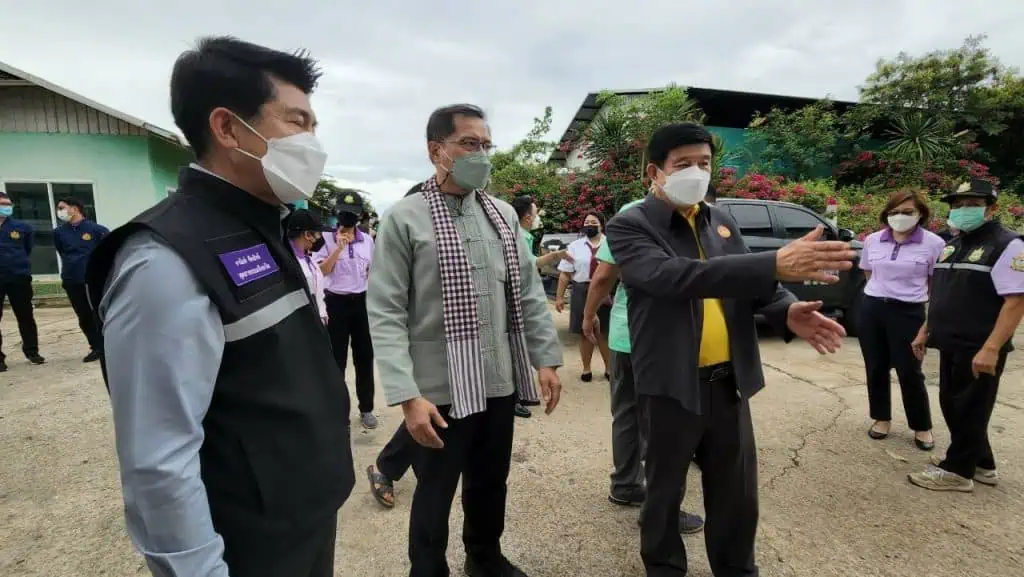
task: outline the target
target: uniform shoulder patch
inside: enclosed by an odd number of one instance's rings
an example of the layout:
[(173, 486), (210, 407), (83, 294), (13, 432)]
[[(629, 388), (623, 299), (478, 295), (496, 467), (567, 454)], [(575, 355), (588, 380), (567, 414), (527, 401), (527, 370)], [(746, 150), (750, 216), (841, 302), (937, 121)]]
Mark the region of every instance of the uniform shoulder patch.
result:
[(947, 260), (955, 251), (955, 247), (952, 245), (946, 245), (942, 251), (939, 258), (939, 262), (943, 262)]
[(1010, 267), (1012, 271), (1019, 272), (1024, 272), (1024, 251), (1023, 251), (1012, 258), (1010, 263)]

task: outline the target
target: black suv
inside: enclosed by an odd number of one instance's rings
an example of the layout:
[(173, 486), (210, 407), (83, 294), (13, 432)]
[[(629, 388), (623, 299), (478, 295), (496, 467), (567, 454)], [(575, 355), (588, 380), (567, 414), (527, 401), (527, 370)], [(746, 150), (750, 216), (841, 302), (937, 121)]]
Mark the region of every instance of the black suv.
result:
[(850, 335), (855, 335), (858, 310), (866, 280), (858, 262), (863, 243), (856, 241), (852, 231), (835, 227), (814, 211), (799, 205), (775, 201), (729, 198), (721, 198), (715, 205), (729, 212), (737, 223), (749, 249), (754, 252), (779, 249), (792, 240), (798, 239), (820, 225), (825, 229), (824, 239), (849, 241), (858, 253), (858, 260), (851, 271), (841, 273), (839, 283), (826, 285), (809, 281), (783, 284), (798, 298), (807, 301), (823, 301), (825, 312), (841, 320)]

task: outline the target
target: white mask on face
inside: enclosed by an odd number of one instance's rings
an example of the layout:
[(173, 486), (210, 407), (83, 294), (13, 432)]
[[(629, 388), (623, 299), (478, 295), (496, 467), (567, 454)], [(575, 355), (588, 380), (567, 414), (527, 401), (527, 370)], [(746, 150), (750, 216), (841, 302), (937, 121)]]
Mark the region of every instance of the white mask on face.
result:
[(693, 206), (698, 204), (705, 198), (710, 182), (710, 173), (695, 165), (666, 176), (665, 182), (661, 187), (670, 201), (680, 206)]
[(887, 221), (891, 229), (896, 232), (901, 233), (907, 232), (913, 229), (918, 224), (919, 216), (915, 215), (909, 215), (895, 214), (887, 216)]
[(66, 222), (70, 219), (67, 209), (58, 209), (56, 215), (59, 221)]
[(261, 158), (239, 148), (238, 151), (261, 162), (267, 181), (275, 195), (284, 204), (304, 200), (311, 197), (322, 176), (327, 157), (318, 138), (311, 132), (304, 132), (280, 138), (266, 139), (243, 120), (238, 118), (244, 125), (267, 143), (267, 153)]

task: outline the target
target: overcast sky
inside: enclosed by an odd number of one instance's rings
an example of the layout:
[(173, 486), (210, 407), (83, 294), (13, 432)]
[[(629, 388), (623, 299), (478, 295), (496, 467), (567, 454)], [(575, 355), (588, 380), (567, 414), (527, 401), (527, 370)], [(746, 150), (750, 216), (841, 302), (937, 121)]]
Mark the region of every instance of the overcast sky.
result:
[(227, 34), (281, 49), (307, 48), (321, 61), (326, 72), (313, 102), (321, 121), (319, 133), (329, 153), (328, 172), (344, 183), (368, 190), (379, 209), (389, 204), (432, 171), (425, 154), (425, 122), (432, 108), (462, 100), (482, 105), (490, 115), (494, 142), (501, 147), (517, 142), (547, 105), (554, 106), (554, 138), (561, 134), (587, 92), (608, 88), (648, 88), (674, 82), (684, 85), (815, 97), (856, 98), (857, 88), (880, 57), (956, 47), (970, 34), (988, 33), (988, 45), (1007, 65), (1024, 66), (1024, 0), (964, 0), (946, 3), (929, 0), (557, 0), (553, 1), (381, 0), (374, 2), (291, 0), (181, 0), (161, 3), (135, 0), (0, 0), (0, 60), (109, 106), (171, 130), (174, 126), (168, 107), (168, 77), (174, 58), (202, 35)]

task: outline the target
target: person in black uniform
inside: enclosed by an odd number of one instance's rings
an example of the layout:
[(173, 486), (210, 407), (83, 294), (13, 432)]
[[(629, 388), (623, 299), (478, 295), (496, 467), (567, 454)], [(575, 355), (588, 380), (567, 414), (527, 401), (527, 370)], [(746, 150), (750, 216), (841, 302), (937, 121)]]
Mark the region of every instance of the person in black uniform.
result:
[(102, 338), (88, 300), (85, 282), (86, 266), (89, 257), (96, 246), (109, 232), (108, 228), (86, 219), (84, 206), (80, 200), (69, 197), (60, 200), (57, 204), (57, 216), (61, 223), (54, 231), (54, 246), (62, 262), (61, 275), (63, 288), (78, 319), (79, 325), (90, 347), (90, 351), (82, 360), (87, 363), (98, 360), (102, 354), (103, 348)]
[(1012, 338), (1024, 315), (1024, 240), (1021, 235), (1002, 226), (994, 217), (997, 207), (998, 191), (990, 182), (973, 178), (944, 198), (951, 205), (949, 224), (960, 232), (945, 246), (934, 269), (927, 320), (911, 345), (920, 359), (924, 357), (926, 347), (939, 349), (939, 374), (940, 404), (951, 438), (945, 458), (934, 457), (926, 470), (909, 474), (910, 483), (930, 490), (972, 492), (976, 482), (993, 486), (999, 482), (995, 459), (987, 431), (1008, 353), (1013, 349)]
[[(37, 365), (44, 363), (45, 359), (39, 355), (37, 326), (34, 318), (32, 302), (33, 294), (30, 257), (33, 246), (33, 229), (28, 223), (11, 218), (14, 210), (13, 202), (6, 194), (0, 193), (0, 317), (2, 317), (4, 296), (9, 298), (22, 340), (22, 351), (30, 362)], [(2, 351), (2, 338), (0, 338), (0, 373), (7, 370), (5, 355)]]
[(337, 516), (354, 483), (348, 419), (349, 401), (323, 325), (298, 262), (281, 226), (287, 204), (309, 198), (320, 178), (327, 158), (314, 133), (316, 118), (308, 99), (320, 75), (316, 62), (302, 53), (285, 53), (226, 37), (207, 38), (178, 58), (171, 77), (171, 108), (176, 123), (191, 145), (199, 162), (181, 170), (178, 191), (108, 235), (94, 251), (87, 268), (87, 288), (101, 323), (106, 348), (101, 362), (111, 398), (128, 533), (156, 576), (235, 577), (333, 577)]

